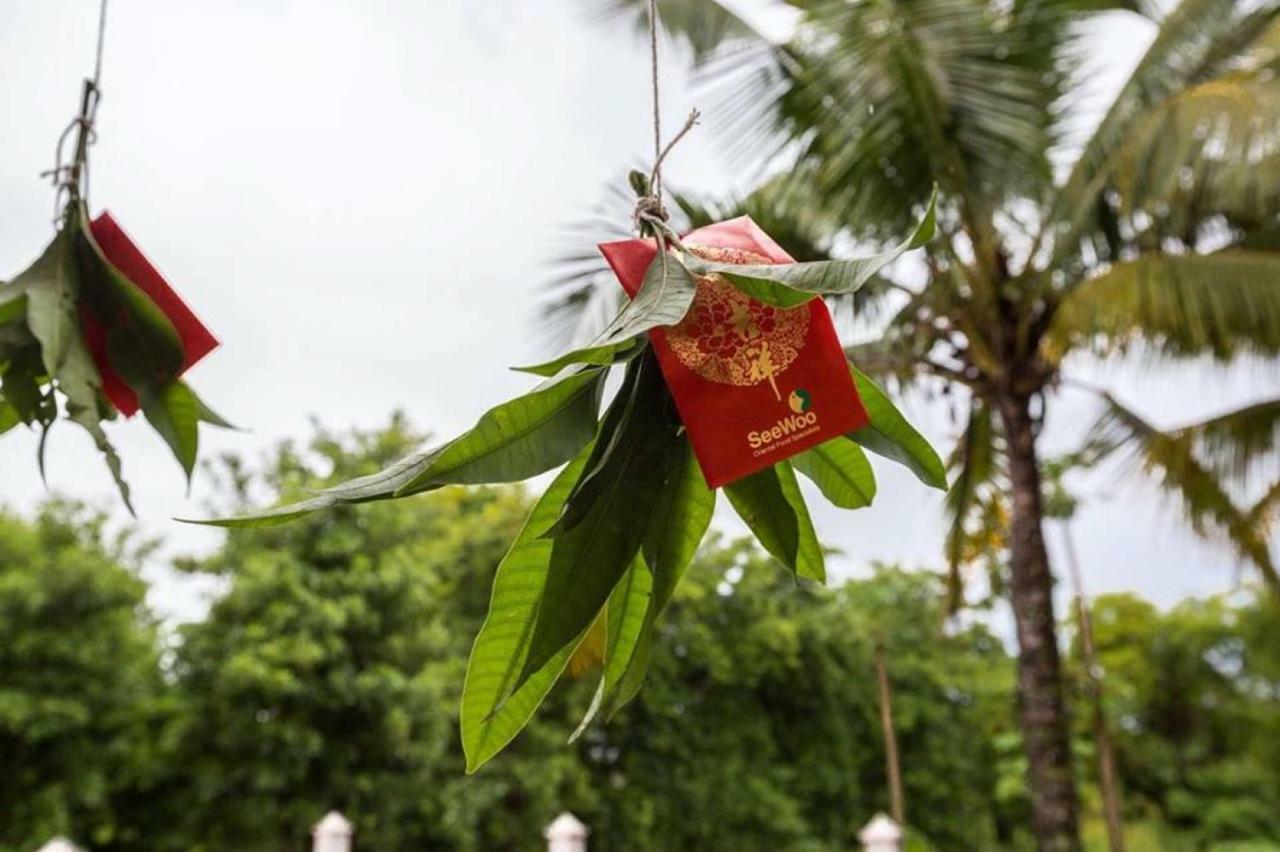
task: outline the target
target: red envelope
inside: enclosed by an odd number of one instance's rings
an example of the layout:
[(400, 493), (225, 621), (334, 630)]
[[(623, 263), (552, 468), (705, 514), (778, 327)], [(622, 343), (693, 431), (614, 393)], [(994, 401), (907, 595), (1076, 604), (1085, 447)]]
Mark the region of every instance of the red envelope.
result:
[[(90, 224), (90, 230), (108, 260), (131, 280), (160, 308), (177, 330), (184, 350), (184, 358), (180, 373), (184, 373), (218, 346), (219, 342), (177, 294), (108, 212), (104, 212)], [(81, 313), (86, 342), (102, 376), (104, 396), (125, 416), (131, 416), (139, 410), (138, 396), (110, 366), (106, 352), (106, 334), (104, 326), (86, 312)]]
[[(677, 326), (650, 331), (650, 339), (708, 485), (716, 489), (869, 423), (827, 308), (821, 298), (792, 309), (777, 308), (749, 298), (718, 275), (699, 278), (697, 295), (687, 317)], [(726, 263), (793, 263), (793, 259), (747, 216), (695, 230), (681, 238), (685, 246), (705, 259)], [(632, 239), (598, 246), (629, 296), (634, 297), (657, 250), (653, 239)]]

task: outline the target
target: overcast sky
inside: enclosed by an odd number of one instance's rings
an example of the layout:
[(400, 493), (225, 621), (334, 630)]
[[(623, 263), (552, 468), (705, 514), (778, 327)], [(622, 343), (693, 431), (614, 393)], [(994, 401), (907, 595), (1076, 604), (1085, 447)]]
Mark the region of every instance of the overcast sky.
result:
[[(559, 226), (581, 217), (648, 147), (647, 53), (626, 23), (599, 24), (585, 17), (586, 0), (490, 0), (486, 2), (234, 0), (200, 3), (118, 0), (111, 4), (98, 143), (92, 150), (94, 211), (108, 207), (225, 344), (189, 375), (194, 388), (248, 433), (204, 432), (202, 451), (235, 450), (256, 458), (282, 438), (306, 436), (313, 415), (334, 428), (378, 426), (398, 407), (441, 437), (466, 428), (484, 410), (530, 385), (506, 367), (546, 352), (533, 324), (539, 281), (560, 249)], [(81, 80), (91, 68), (97, 0), (5, 0), (0, 5), (0, 277), (8, 278), (31, 262), (51, 236), (52, 192), (36, 175), (52, 165), (54, 142), (77, 106)], [(1195, 540), (1149, 488), (1098, 475), (1080, 484), (1087, 502), (1075, 532), (1090, 591), (1134, 589), (1161, 602), (1233, 586), (1239, 570), (1223, 551)], [(853, 513), (815, 508), (819, 533), (845, 554), (832, 562), (836, 573), (856, 571), (874, 559), (937, 567), (941, 562), (941, 499), (895, 468), (881, 466), (881, 492), (874, 509)], [(190, 500), (169, 452), (142, 421), (108, 426), (123, 455), (144, 530), (166, 537), (168, 554), (207, 551), (222, 534), (171, 523), (170, 516), (198, 514), (207, 493), (198, 482)], [(1165, 426), (1187, 421), (1263, 393), (1258, 370), (1147, 372), (1084, 369)], [(48, 475), (57, 492), (113, 506), (113, 486), (84, 432), (62, 423), (50, 437)], [(1090, 36), (1093, 89), (1098, 99), (1118, 84), (1152, 36), (1149, 25), (1113, 15)], [(710, 130), (700, 130), (678, 148), (667, 168), (669, 184), (715, 193), (742, 183), (723, 166), (722, 147)], [(34, 462), (36, 435), (17, 430), (0, 439), (0, 502), (27, 513), (45, 496)], [(199, 617), (208, 589), (155, 561), (148, 569), (156, 609), (173, 618)], [(693, 103), (681, 53), (667, 50), (664, 77), (668, 126), (676, 125)], [(1067, 394), (1046, 435), (1051, 449), (1066, 450), (1093, 413), (1088, 403)], [(921, 404), (909, 408), (942, 447), (954, 432), (944, 409)]]

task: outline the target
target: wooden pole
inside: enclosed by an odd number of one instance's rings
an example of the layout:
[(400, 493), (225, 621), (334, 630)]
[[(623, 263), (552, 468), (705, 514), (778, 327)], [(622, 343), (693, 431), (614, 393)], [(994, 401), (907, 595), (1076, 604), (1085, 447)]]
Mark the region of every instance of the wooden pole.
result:
[(1102, 676), (1096, 660), (1093, 630), (1089, 606), (1085, 593), (1069, 523), (1062, 524), (1067, 560), (1075, 592), (1075, 605), (1079, 624), (1082, 655), (1086, 672), (1085, 685), (1092, 708), (1093, 733), (1098, 754), (1098, 767), (1099, 783), (1111, 852), (1125, 852), (1123, 824), (1114, 754), (1104, 711)]
[(904, 799), (897, 746), (892, 714), (892, 701), (891, 690), (886, 667), (883, 642), (877, 641), (875, 647), (875, 662), (878, 685), (880, 717), (885, 748), (887, 777), (889, 786), (892, 819), (900, 826), (905, 826), (905, 814)]

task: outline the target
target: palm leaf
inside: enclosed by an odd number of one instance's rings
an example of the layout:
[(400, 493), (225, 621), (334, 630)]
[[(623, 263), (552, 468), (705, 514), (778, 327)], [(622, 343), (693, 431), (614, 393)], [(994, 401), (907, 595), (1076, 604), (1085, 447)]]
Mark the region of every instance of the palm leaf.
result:
[(948, 466), (953, 471), (952, 484), (946, 499), (946, 510), (948, 529), (945, 545), (948, 568), (949, 607), (954, 611), (962, 601), (963, 585), (962, 566), (970, 560), (973, 548), (969, 547), (971, 537), (970, 522), (980, 509), (983, 491), (997, 479), (998, 473), (995, 419), (990, 408), (980, 400), (973, 399), (966, 428), (951, 455)]
[(1237, 482), (1245, 488), (1256, 475), (1273, 476), (1280, 472), (1280, 455), (1276, 452), (1280, 444), (1280, 398), (1251, 404), (1180, 429), (1173, 433), (1175, 437), (1190, 441), (1195, 455), (1213, 474), (1224, 480)]
[(1059, 44), (1066, 42), (1065, 19), (1051, 4), (1015, 4), (996, 21), (985, 6), (964, 0), (914, 0), (892, 3), (808, 3), (798, 36), (791, 44), (793, 63), (777, 103), (780, 131), (788, 141), (801, 146), (802, 178), (815, 184), (845, 221), (865, 224), (870, 234), (883, 238), (903, 234), (912, 227), (903, 209), (923, 201), (936, 181), (948, 196), (963, 198), (961, 217), (981, 223), (1004, 193), (1014, 194), (1049, 178), (1047, 159), (1053, 121), (1050, 105), (1058, 98), (1061, 79), (1053, 63)]
[(1280, 353), (1280, 254), (1231, 250), (1208, 255), (1176, 255), (1152, 254), (1118, 265), (1072, 290), (1061, 303), (1043, 342), (1044, 353), (1057, 363), (1074, 347), (1088, 342), (1101, 352), (1121, 350), (1136, 339), (1147, 342), (1160, 354), (1172, 357), (1191, 357), (1208, 354), (1223, 362), (1244, 351), (1270, 357)]
[[(714, 0), (660, 0), (657, 4), (659, 20), (664, 34), (686, 45), (692, 50), (695, 62), (702, 62), (730, 43), (761, 38), (754, 28), (726, 5)], [(649, 27), (648, 12), (648, 0), (593, 0), (596, 16), (607, 19), (623, 17), (631, 19), (638, 33), (647, 35)]]
[(1055, 198), (1045, 223), (1046, 232), (1053, 231), (1056, 257), (1061, 258), (1078, 251), (1079, 235), (1091, 221), (1096, 225), (1097, 203), (1117, 167), (1116, 154), (1150, 117), (1150, 113), (1179, 92), (1220, 72), (1228, 52), (1224, 48), (1262, 35), (1268, 24), (1267, 16), (1245, 12), (1236, 0), (1182, 0), (1161, 22), (1159, 32), (1076, 159), (1068, 177)]
[(1249, 512), (1243, 511), (1236, 505), (1219, 479), (1196, 458), (1193, 436), (1186, 433), (1167, 433), (1156, 428), (1108, 394), (1103, 396), (1104, 410), (1091, 430), (1089, 444), (1097, 460), (1116, 458), (1130, 467), (1158, 476), (1162, 489), (1179, 501), (1190, 527), (1199, 535), (1207, 537), (1214, 533), (1226, 538), (1240, 556), (1257, 567), (1267, 583), (1280, 592), (1280, 580), (1271, 557), (1264, 527)]

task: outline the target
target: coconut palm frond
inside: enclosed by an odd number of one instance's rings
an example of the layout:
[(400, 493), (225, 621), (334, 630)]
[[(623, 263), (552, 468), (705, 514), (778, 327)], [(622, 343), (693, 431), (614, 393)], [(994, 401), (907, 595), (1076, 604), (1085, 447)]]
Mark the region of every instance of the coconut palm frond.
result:
[(1051, 207), (1045, 226), (1055, 239), (1054, 256), (1059, 259), (1079, 251), (1079, 237), (1090, 226), (1097, 228), (1098, 199), (1106, 193), (1115, 165), (1116, 153), (1144, 122), (1149, 121), (1149, 113), (1185, 89), (1226, 70), (1228, 47), (1259, 39), (1267, 30), (1277, 10), (1270, 4), (1260, 13), (1245, 10), (1236, 0), (1183, 0), (1161, 22), (1158, 34), (1084, 146)]
[(1221, 215), (1237, 226), (1255, 227), (1280, 215), (1280, 86), (1275, 85), (1273, 68), (1229, 72), (1178, 93), (1146, 116), (1115, 153), (1108, 167), (1114, 209), (1133, 233), (1131, 241), (1154, 249), (1172, 237), (1194, 247), (1204, 222)]
[(1258, 501), (1250, 508), (1247, 518), (1250, 525), (1256, 527), (1264, 537), (1269, 537), (1273, 525), (1277, 517), (1280, 517), (1280, 478), (1272, 484)]
[(847, 222), (856, 223), (882, 237), (909, 229), (907, 202), (925, 200), (935, 182), (950, 196), (968, 198), (967, 215), (982, 220), (990, 211), (972, 200), (980, 194), (1016, 194), (1031, 180), (1048, 179), (1047, 157), (1054, 121), (1052, 110), (1063, 79), (1053, 63), (1058, 45), (1066, 41), (1065, 16), (1048, 10), (1055, 4), (1015, 4), (996, 22), (985, 6), (966, 0), (918, 0), (908, 3), (809, 3), (798, 34), (791, 44), (793, 65), (777, 103), (781, 132), (800, 149), (803, 179), (810, 180)]
[(1244, 352), (1268, 356), (1280, 355), (1280, 253), (1228, 250), (1208, 255), (1177, 255), (1153, 254), (1113, 266), (1106, 272), (1073, 288), (1059, 305), (1043, 342), (1044, 354), (1055, 363), (1077, 346), (1088, 345), (1100, 352), (1124, 351), (1130, 343), (1140, 340), (1150, 345), (1156, 353), (1170, 357), (1193, 357), (1207, 354), (1222, 362)]
[(1268, 584), (1280, 592), (1280, 580), (1271, 557), (1264, 527), (1252, 518), (1252, 513), (1240, 510), (1217, 477), (1197, 459), (1195, 452), (1196, 441), (1190, 435), (1160, 431), (1109, 394), (1103, 395), (1104, 410), (1091, 430), (1089, 445), (1095, 461), (1110, 458), (1159, 477), (1161, 488), (1179, 502), (1188, 523), (1197, 534), (1207, 538), (1216, 534), (1226, 539), (1241, 557), (1257, 567)]
[[(658, 15), (663, 31), (667, 36), (688, 46), (691, 50), (696, 62), (703, 62), (728, 45), (746, 40), (757, 40), (762, 37), (746, 20), (725, 5), (715, 0), (660, 0), (657, 5)], [(632, 20), (638, 32), (647, 33), (649, 25), (648, 16), (648, 0), (593, 0), (592, 15), (601, 18), (628, 18)]]
[(1173, 434), (1176, 438), (1189, 440), (1196, 457), (1213, 473), (1224, 480), (1238, 482), (1245, 487), (1254, 475), (1274, 476), (1280, 471), (1280, 405), (1280, 398), (1254, 403), (1177, 430)]
[(990, 514), (991, 492), (1000, 475), (999, 455), (995, 419), (990, 408), (976, 397), (971, 402), (968, 422), (948, 461), (952, 484), (946, 498), (946, 514), (948, 521), (945, 549), (948, 562), (948, 580), (951, 608), (956, 610), (963, 599), (963, 567), (974, 560), (975, 555), (985, 555), (997, 552), (1002, 548), (993, 545), (992, 534), (1003, 526), (983, 523), (981, 516)]

